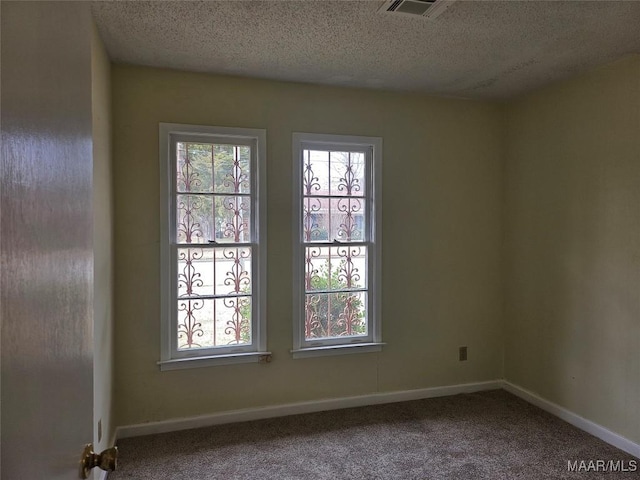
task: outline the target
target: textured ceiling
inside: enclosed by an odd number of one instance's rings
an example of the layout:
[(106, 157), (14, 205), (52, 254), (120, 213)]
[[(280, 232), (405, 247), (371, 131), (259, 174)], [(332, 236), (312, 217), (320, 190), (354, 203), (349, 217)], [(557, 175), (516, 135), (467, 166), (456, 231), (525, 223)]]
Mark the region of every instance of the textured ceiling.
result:
[(377, 12), (383, 0), (339, 1), (317, 0), (211, 0), (207, 1), (106, 1), (93, 3), (94, 17), (109, 54), (114, 62), (225, 74), (314, 83), (418, 91), (442, 95), (482, 98), (507, 98), (573, 75), (631, 53), (640, 53), (640, 1), (458, 1), (435, 20)]

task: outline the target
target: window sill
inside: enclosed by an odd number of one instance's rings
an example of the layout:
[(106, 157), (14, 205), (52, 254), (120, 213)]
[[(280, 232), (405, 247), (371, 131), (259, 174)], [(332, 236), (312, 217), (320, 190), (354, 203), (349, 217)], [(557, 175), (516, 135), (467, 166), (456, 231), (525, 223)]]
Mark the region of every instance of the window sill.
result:
[(213, 356), (193, 357), (165, 360), (157, 362), (161, 371), (166, 371), (193, 368), (213, 366), (249, 363), (269, 363), (271, 360), (271, 352), (252, 352), (245, 353), (222, 355)]
[(335, 345), (305, 348), (291, 351), (294, 359), (327, 356), (361, 353), (379, 352), (386, 343), (361, 343), (359, 344), (353, 344)]

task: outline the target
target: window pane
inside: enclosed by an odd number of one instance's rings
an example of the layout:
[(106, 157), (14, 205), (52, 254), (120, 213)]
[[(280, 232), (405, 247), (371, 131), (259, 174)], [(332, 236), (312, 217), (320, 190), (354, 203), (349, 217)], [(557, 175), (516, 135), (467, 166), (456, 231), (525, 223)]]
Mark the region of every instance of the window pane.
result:
[(216, 346), (243, 345), (251, 344), (252, 340), (251, 335), (251, 325), (252, 303), (250, 296), (239, 296), (220, 299), (216, 299), (215, 303), (216, 311)]
[(330, 157), (330, 194), (336, 196), (365, 196), (365, 160), (363, 152), (331, 152)]
[(325, 151), (303, 150), (303, 195), (329, 195), (329, 152)]
[(331, 230), (330, 240), (347, 241), (365, 241), (366, 222), (365, 201), (363, 198), (348, 198), (334, 198), (330, 200)]
[(178, 243), (206, 243), (213, 238), (212, 205), (212, 197), (205, 195), (177, 195), (176, 204), (176, 234)]
[(213, 339), (209, 332), (212, 323), (213, 301), (201, 299), (179, 299), (177, 305), (177, 337), (179, 350), (203, 348), (209, 347), (213, 345)]
[(178, 142), (176, 146), (177, 160), (177, 168), (176, 187), (178, 192), (184, 192), (205, 193), (212, 192), (213, 187), (212, 178), (212, 144), (188, 143)]
[(214, 175), (214, 191), (217, 193), (250, 193), (250, 147), (246, 146), (222, 145), (213, 145), (215, 170)]
[(251, 344), (251, 296), (239, 296), (220, 299), (178, 299), (178, 326), (177, 330), (178, 350), (190, 350), (203, 348), (222, 347), (233, 345), (244, 345)]
[(251, 266), (252, 260), (250, 247), (236, 247), (232, 248), (215, 248), (215, 291), (216, 295), (250, 294), (252, 289), (251, 280)]
[(306, 292), (366, 288), (367, 246), (356, 246), (342, 245), (337, 247), (305, 247), (305, 288)]
[(366, 307), (367, 296), (366, 292), (336, 292), (338, 293), (310, 294), (305, 294), (305, 340), (350, 336), (367, 336)]
[(250, 219), (251, 217), (251, 200), (249, 196), (221, 196), (215, 195), (215, 240), (218, 242), (229, 242), (238, 243), (251, 241)]
[(178, 286), (178, 297), (189, 297), (214, 294), (214, 253), (212, 249), (194, 248), (179, 248), (177, 252), (178, 266), (177, 274)]
[(362, 196), (366, 195), (366, 169), (365, 152), (351, 152), (350, 164), (351, 166), (351, 173), (353, 177), (354, 186), (357, 185), (357, 189), (354, 187), (352, 191), (352, 195), (357, 196)]
[(328, 241), (329, 237), (329, 233), (331, 228), (329, 220), (329, 199), (325, 198), (305, 198), (303, 201), (303, 241), (308, 242)]

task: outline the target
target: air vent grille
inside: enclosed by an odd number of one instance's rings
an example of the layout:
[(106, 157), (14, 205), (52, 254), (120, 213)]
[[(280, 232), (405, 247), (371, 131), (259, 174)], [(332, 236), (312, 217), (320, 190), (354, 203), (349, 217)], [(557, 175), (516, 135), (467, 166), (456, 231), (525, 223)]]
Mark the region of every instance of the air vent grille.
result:
[[(402, 4), (404, 0), (392, 0), (391, 3), (391, 5), (385, 10), (391, 12), (396, 10), (400, 4)], [(385, 9), (386, 6), (387, 7), (386, 3), (380, 8)]]
[(448, 9), (456, 0), (387, 0), (378, 11), (382, 13), (389, 13), (416, 16), (421, 16), (430, 19), (434, 19)]

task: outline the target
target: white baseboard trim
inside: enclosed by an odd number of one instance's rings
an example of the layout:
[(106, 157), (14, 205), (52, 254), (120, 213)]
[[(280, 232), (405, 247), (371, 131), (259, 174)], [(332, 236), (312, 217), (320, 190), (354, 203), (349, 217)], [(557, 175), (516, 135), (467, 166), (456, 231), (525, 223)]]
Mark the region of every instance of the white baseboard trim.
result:
[(584, 418), (556, 404), (541, 397), (536, 394), (510, 382), (504, 380), (503, 388), (507, 391), (563, 420), (584, 431), (636, 457), (640, 458), (640, 445), (602, 426)]
[(97, 468), (93, 468), (93, 480), (107, 480), (108, 474), (108, 472), (106, 471), (101, 470)]
[(223, 424), (240, 422), (339, 409), (398, 402), (476, 392), (503, 388), (502, 380), (490, 381), (411, 390), (369, 394), (365, 395), (295, 403), (273, 406), (243, 409), (193, 417), (138, 424), (118, 427), (116, 431), (117, 439), (177, 431)]

